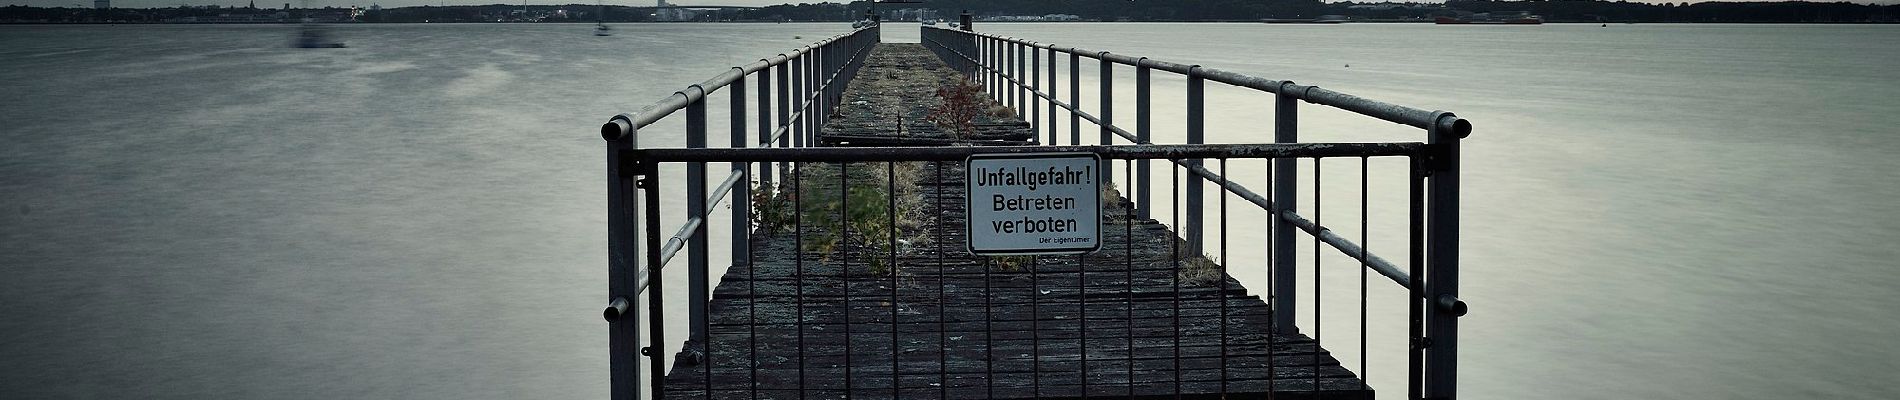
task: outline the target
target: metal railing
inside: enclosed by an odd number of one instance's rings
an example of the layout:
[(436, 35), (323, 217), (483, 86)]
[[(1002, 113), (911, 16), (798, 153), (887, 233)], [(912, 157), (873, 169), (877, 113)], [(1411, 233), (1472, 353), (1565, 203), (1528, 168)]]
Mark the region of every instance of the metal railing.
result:
[[(983, 84), (993, 99), (1011, 107), (1025, 120), (1038, 120), (1047, 106), (1047, 144), (1059, 144), (1059, 113), (1069, 113), (1069, 145), (1081, 145), (1084, 119), (1097, 127), (1100, 144), (1152, 145), (1150, 74), (1155, 70), (1178, 74), (1187, 78), (1185, 144), (1205, 143), (1205, 82), (1212, 81), (1274, 94), (1274, 144), (1299, 143), (1299, 102), (1323, 105), (1382, 120), (1425, 130), (1427, 149), (1413, 164), (1412, 238), (1415, 252), (1409, 273), (1320, 224), (1317, 218), (1319, 167), (1314, 161), (1315, 219), (1296, 214), (1299, 166), (1294, 158), (1275, 158), (1270, 179), (1270, 199), (1205, 168), (1200, 159), (1173, 159), (1177, 168), (1193, 176), (1186, 181), (1186, 222), (1176, 228), (1186, 236), (1189, 254), (1201, 254), (1203, 246), (1203, 182), (1214, 182), (1224, 191), (1246, 200), (1278, 217), (1272, 224), (1270, 294), (1275, 329), (1295, 332), (1296, 234), (1302, 232), (1315, 238), (1314, 299), (1318, 303), (1318, 243), (1325, 243), (1411, 291), (1407, 307), (1411, 314), (1408, 393), (1411, 398), (1451, 399), (1456, 397), (1457, 367), (1457, 318), (1466, 313), (1466, 305), (1458, 299), (1459, 141), (1470, 134), (1471, 123), (1449, 112), (1425, 110), (1377, 101), (1295, 82), (1262, 78), (1211, 68), (973, 32), (924, 26), (921, 35), (923, 44), (964, 75)], [(1136, 77), (1135, 132), (1114, 124), (1114, 70), (1117, 65), (1134, 67)], [(1081, 107), (1081, 67), (1085, 58), (1099, 62), (1096, 114)], [(1141, 218), (1149, 218), (1151, 177), (1148, 163), (1141, 162), (1129, 173)], [(1068, 68), (1066, 78), (1056, 68), (1060, 55), (1066, 55)], [(1314, 304), (1316, 339), (1319, 308)], [(1066, 98), (1058, 94), (1062, 85), (1069, 89)], [(1102, 168), (1105, 179), (1113, 168)], [(1044, 124), (1031, 122), (1035, 130)]]
[[(636, 150), (639, 130), (684, 109), (686, 147), (707, 148), (707, 95), (724, 88), (730, 92), (731, 147), (803, 147), (810, 143), (870, 52), (879, 41), (879, 28), (875, 23), (785, 53), (744, 65), (682, 90), (639, 111), (615, 115), (600, 130), (607, 143), (609, 215), (609, 303), (602, 316), (610, 322), (611, 397), (617, 399), (639, 399), (641, 367), (637, 356), (650, 356), (651, 387), (655, 398), (663, 397), (666, 368), (662, 286), (660, 271), (681, 249), (687, 250), (690, 293), (691, 337), (703, 337), (708, 322), (705, 300), (710, 297), (707, 222), (717, 203), (732, 195), (733, 251), (743, 253), (749, 224), (750, 164), (735, 163), (727, 177), (708, 194), (705, 161), (687, 164), (686, 220), (671, 237), (661, 242), (656, 197), (639, 198), (640, 188), (657, 186), (656, 175), (639, 173), (643, 168), (630, 153)], [(640, 344), (637, 296), (646, 293), (651, 322), (646, 346)], [(642, 225), (637, 210), (643, 203), (649, 212), (644, 235), (635, 230)], [(747, 103), (747, 79), (756, 80), (756, 103)], [(757, 164), (761, 177), (774, 176), (772, 163)], [(635, 240), (644, 237), (647, 251), (644, 263)], [(747, 126), (756, 126), (756, 136), (749, 134)], [(748, 115), (748, 108), (756, 105), (756, 115)]]

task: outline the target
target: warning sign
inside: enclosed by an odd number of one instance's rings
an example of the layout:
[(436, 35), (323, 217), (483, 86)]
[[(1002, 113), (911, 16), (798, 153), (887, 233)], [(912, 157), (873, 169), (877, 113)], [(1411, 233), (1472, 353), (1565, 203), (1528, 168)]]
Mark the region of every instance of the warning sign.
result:
[(1034, 153), (1022, 154), (973, 155), (966, 161), (969, 215), (967, 226), (970, 252), (983, 255), (1022, 254), (1071, 254), (1092, 252), (1100, 247), (1100, 198), (1099, 157), (1092, 153)]

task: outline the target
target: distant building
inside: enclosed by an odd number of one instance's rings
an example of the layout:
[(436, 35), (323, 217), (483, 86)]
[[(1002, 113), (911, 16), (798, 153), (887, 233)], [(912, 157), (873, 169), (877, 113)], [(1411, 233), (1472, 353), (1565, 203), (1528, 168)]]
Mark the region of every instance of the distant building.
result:
[(94, 5), (95, 9), (109, 9), (111, 8), (110, 4), (110, 0), (94, 0)]
[(661, 21), (689, 21), (696, 17), (696, 13), (694, 11), (682, 8), (678, 8), (664, 0), (657, 0), (657, 7), (654, 11), (654, 20)]

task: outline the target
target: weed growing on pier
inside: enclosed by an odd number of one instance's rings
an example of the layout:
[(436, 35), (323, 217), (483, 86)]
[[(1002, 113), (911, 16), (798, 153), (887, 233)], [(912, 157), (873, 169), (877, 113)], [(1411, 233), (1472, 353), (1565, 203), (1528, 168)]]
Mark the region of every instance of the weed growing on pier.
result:
[(940, 101), (938, 105), (931, 108), (926, 120), (952, 132), (955, 138), (969, 138), (975, 135), (974, 121), (977, 116), (985, 111), (984, 100), (981, 95), (981, 87), (965, 80), (958, 79), (940, 87), (935, 93)]
[(1225, 278), (1218, 261), (1206, 254), (1185, 256), (1180, 263), (1180, 268), (1177, 275), (1183, 285), (1207, 286), (1216, 284)]
[(904, 244), (918, 241), (916, 237), (905, 238), (906, 232), (916, 233), (921, 228), (919, 205), (923, 202), (916, 183), (922, 166), (920, 162), (901, 162), (888, 165), (884, 163), (853, 163), (848, 165), (848, 176), (840, 177), (839, 163), (813, 163), (803, 165), (803, 187), (787, 183), (777, 196), (760, 189), (753, 199), (753, 220), (764, 232), (781, 233), (804, 227), (817, 228), (807, 231), (803, 251), (818, 253), (828, 260), (839, 254), (846, 254), (854, 264), (865, 265), (874, 276), (893, 273), (889, 255), (894, 251), (906, 251)]

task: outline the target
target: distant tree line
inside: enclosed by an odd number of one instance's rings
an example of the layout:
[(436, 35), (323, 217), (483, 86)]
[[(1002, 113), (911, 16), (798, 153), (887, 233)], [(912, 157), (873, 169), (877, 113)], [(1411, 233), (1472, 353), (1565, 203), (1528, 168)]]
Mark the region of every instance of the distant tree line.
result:
[(1523, 11), (1541, 15), (1549, 21), (1572, 22), (1688, 22), (1771, 23), (1892, 22), (1900, 18), (1900, 5), (1878, 5), (1837, 2), (1828, 3), (1799, 1), (1765, 2), (1712, 2), (1690, 3), (1686, 2), (1654, 4), (1622, 1), (1581, 0), (1531, 1), (1463, 0), (1448, 0), (1445, 4), (1446, 8), (1474, 12)]
[[(1307, 19), (1336, 14), (1359, 20), (1428, 20), (1437, 16), (1479, 12), (1530, 12), (1553, 22), (1758, 22), (1773, 23), (1900, 22), (1900, 5), (1882, 5), (1796, 1), (1760, 2), (1649, 3), (1594, 0), (1449, 0), (1445, 3), (1325, 3), (1315, 0), (928, 0), (924, 3), (882, 5), (880, 12), (903, 8), (934, 8), (941, 18), (953, 20), (965, 9), (981, 17), (1067, 14), (1094, 21), (1251, 21), (1265, 19)], [(597, 20), (612, 22), (644, 22), (660, 20), (657, 8), (582, 4), (530, 6), (524, 14), (522, 5), (496, 4), (489, 5), (396, 7), (359, 13), (358, 22), (589, 22)], [(158, 22), (180, 18), (288, 11), (290, 16), (340, 13), (344, 8), (285, 10), (211, 6), (138, 9), (118, 8), (103, 10), (85, 8), (8, 6), (0, 9), (0, 22)], [(849, 21), (863, 16), (868, 6), (863, 0), (850, 3), (817, 3), (783, 4), (752, 9), (694, 10), (690, 17), (669, 19), (697, 21)]]

